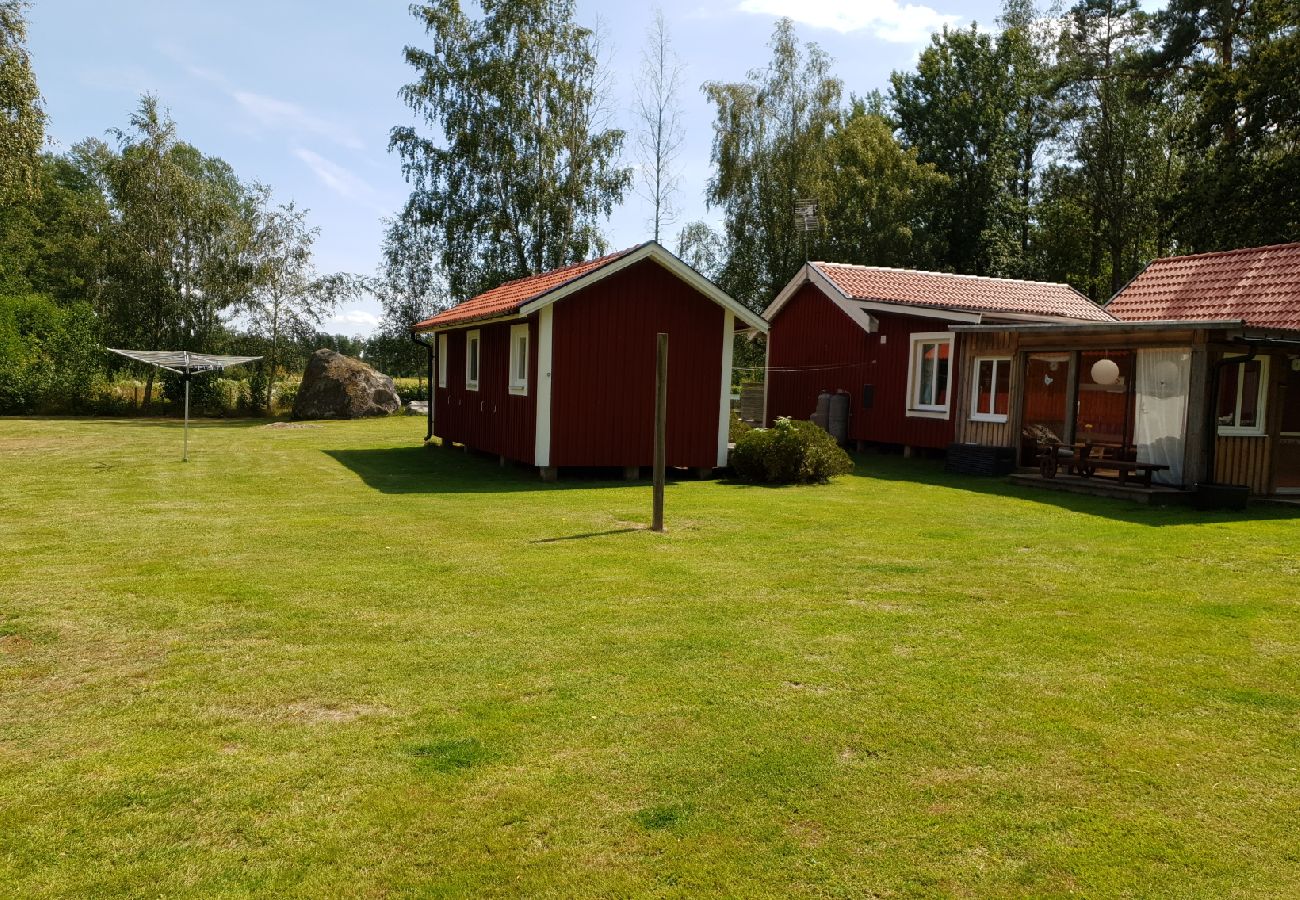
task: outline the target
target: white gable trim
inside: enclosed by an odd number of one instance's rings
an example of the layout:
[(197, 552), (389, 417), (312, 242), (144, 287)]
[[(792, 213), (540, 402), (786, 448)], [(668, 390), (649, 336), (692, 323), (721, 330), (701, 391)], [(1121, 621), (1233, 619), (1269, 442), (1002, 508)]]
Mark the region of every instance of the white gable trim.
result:
[(657, 243), (651, 241), (632, 251), (622, 257), (568, 282), (521, 306), (519, 314), (527, 316), (628, 267), (647, 259), (653, 260), (749, 326), (766, 334), (767, 323)]
[(854, 322), (867, 333), (876, 333), (879, 329), (878, 319), (871, 315), (871, 310), (896, 312), (894, 304), (871, 303), (850, 298), (813, 265), (809, 262), (801, 270), (785, 287), (764, 312), (764, 316), (770, 321), (799, 289), (805, 285), (811, 283)]

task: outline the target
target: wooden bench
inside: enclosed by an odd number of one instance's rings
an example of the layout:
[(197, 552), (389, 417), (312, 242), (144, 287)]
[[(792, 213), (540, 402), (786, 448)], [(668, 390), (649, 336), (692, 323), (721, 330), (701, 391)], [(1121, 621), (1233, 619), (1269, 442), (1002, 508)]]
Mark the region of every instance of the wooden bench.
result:
[(1085, 457), (1074, 465), (1077, 472), (1082, 478), (1091, 478), (1099, 469), (1115, 472), (1120, 485), (1126, 484), (1130, 475), (1140, 475), (1143, 486), (1150, 487), (1153, 473), (1168, 470), (1168, 465), (1141, 462), (1130, 460)]

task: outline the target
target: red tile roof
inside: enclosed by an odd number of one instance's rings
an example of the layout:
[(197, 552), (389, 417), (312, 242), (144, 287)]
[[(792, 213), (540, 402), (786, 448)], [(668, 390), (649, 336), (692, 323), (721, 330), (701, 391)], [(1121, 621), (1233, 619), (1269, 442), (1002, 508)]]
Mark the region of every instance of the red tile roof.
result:
[(441, 312), (412, 326), (413, 331), (495, 317), (514, 313), (523, 306), (549, 292), (627, 255), (637, 248), (630, 248), (606, 256), (507, 282)]
[(1110, 301), (1106, 309), (1117, 318), (1127, 321), (1176, 320), (1241, 320), (1254, 327), (1300, 330), (1300, 242), (1280, 245), (1157, 259), (1151, 263)]
[(1008, 313), (1055, 316), (1094, 321), (1112, 321), (1112, 317), (1084, 296), (1065, 284), (1038, 282), (891, 268), (818, 262), (812, 264), (841, 291), (853, 299), (985, 313)]

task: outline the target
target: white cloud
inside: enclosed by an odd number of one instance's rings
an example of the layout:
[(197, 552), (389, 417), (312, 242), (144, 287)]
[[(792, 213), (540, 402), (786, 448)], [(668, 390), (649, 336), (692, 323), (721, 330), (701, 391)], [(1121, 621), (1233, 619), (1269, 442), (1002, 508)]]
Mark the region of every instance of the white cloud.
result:
[[(183, 67), (193, 77), (213, 85), (230, 98), (255, 122), (263, 128), (324, 137), (351, 150), (364, 150), (364, 145), (353, 129), (332, 120), (313, 114), (298, 104), (267, 95), (240, 89), (220, 71), (186, 62)], [(163, 52), (179, 60), (178, 52), (164, 47)]]
[(896, 0), (742, 0), (736, 8), (743, 12), (789, 18), (798, 23), (812, 27), (833, 30), (843, 34), (865, 31), (882, 40), (895, 43), (915, 44), (924, 42), (930, 34), (941, 29), (943, 25), (958, 22), (960, 16), (941, 13), (927, 6), (900, 3)]
[(363, 325), (372, 328), (377, 327), (380, 323), (379, 317), (365, 310), (352, 309), (334, 315), (329, 321), (341, 324)]
[(269, 96), (242, 90), (233, 90), (231, 95), (238, 105), (256, 121), (264, 127), (277, 128), (323, 136), (349, 149), (362, 149), (363, 144), (353, 131), (347, 127), (313, 115), (297, 104)]
[(390, 210), (381, 202), (374, 188), (363, 179), (347, 169), (309, 149), (298, 147), (293, 152), (301, 161), (305, 163), (323, 184), (341, 197), (371, 208), (386, 215)]

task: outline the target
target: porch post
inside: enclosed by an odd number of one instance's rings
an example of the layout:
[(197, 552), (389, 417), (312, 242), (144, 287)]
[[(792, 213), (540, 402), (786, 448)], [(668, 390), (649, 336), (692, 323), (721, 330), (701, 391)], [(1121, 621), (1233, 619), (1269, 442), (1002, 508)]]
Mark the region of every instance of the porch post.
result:
[(1079, 369), (1081, 362), (1081, 352), (1073, 349), (1070, 353), (1070, 359), (1067, 376), (1065, 422), (1063, 439), (1066, 444), (1073, 444), (1075, 440), (1077, 427), (1078, 399)]
[(1212, 434), (1207, 435), (1207, 416), (1205, 410), (1212, 400), (1208, 395), (1210, 378), (1204, 332), (1197, 332), (1191, 352), (1186, 415), (1184, 450), (1183, 481), (1187, 485), (1213, 481), (1213, 473), (1204, 472), (1207, 456), (1207, 441), (1213, 439)]

